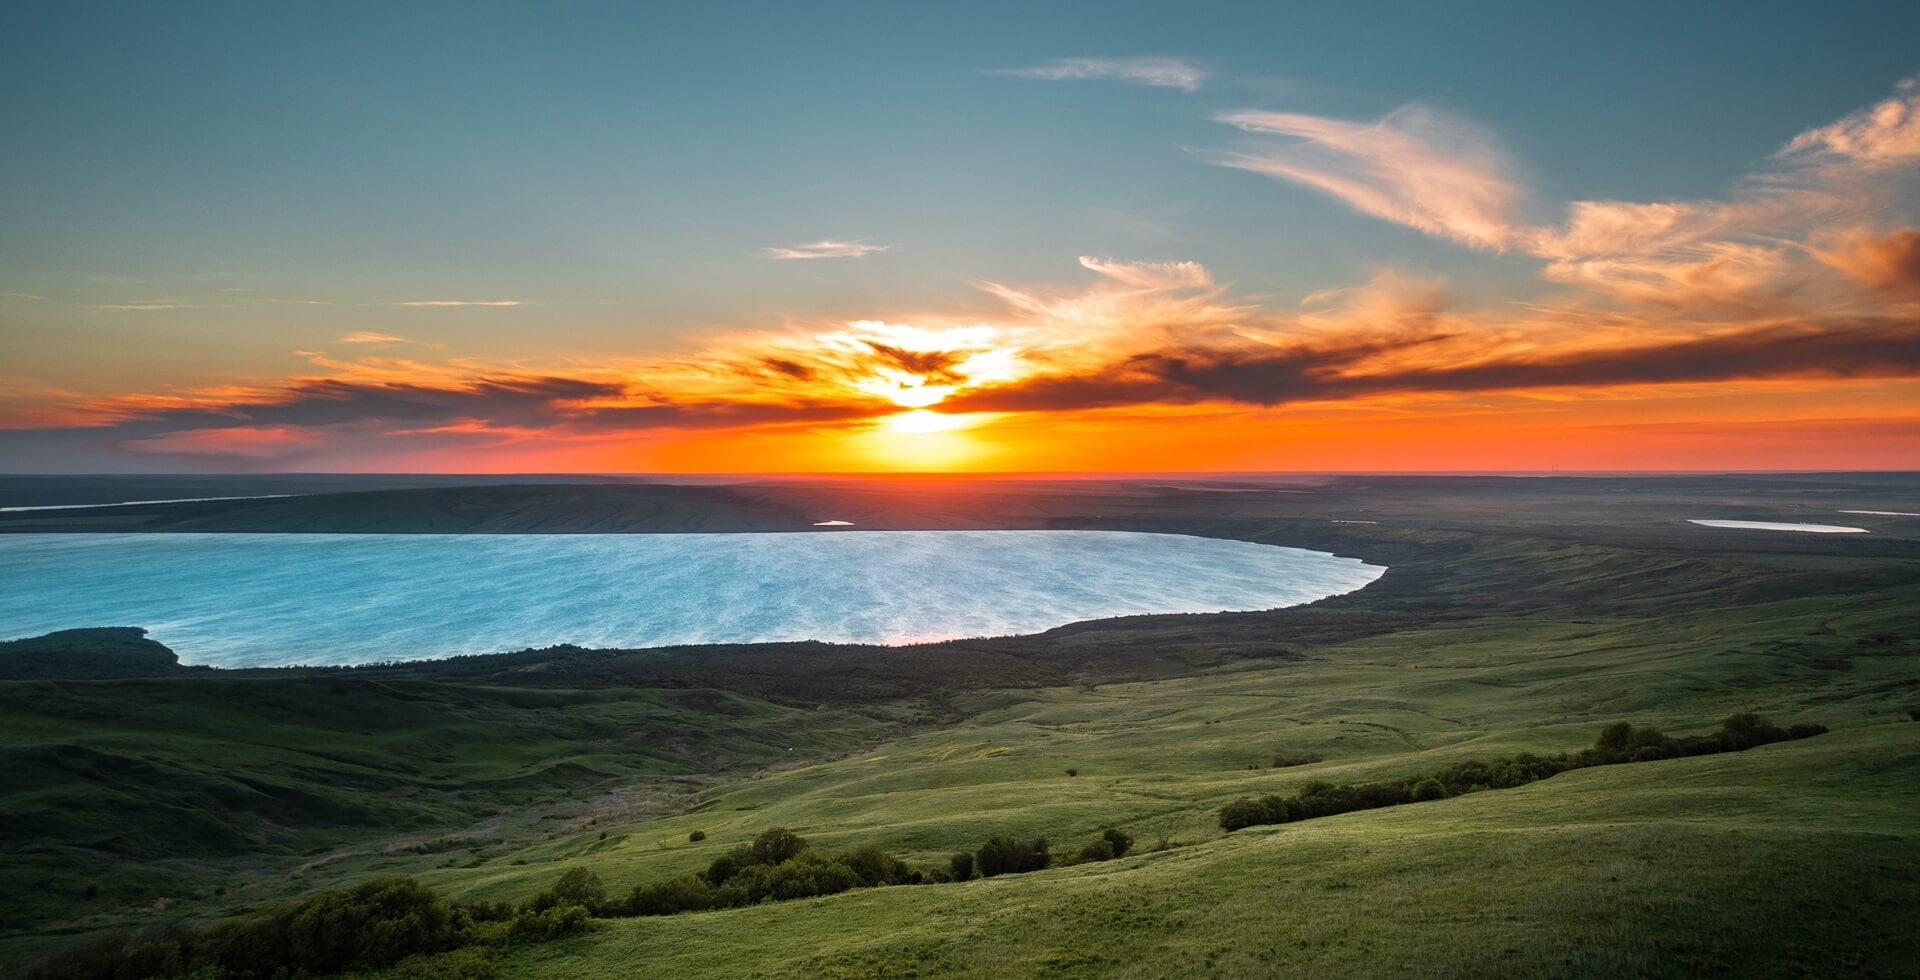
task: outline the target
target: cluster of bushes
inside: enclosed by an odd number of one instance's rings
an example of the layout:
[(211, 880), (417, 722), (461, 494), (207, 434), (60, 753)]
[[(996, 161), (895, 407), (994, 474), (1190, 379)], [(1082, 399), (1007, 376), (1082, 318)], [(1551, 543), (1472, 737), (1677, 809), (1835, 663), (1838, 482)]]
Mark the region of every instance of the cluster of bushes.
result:
[(981, 847), (975, 857), (974, 866), (980, 876), (989, 878), (1004, 874), (1023, 873), (1045, 869), (1051, 865), (1052, 859), (1047, 840), (1043, 837), (1019, 838), (1001, 836), (993, 838)]
[(1575, 753), (1544, 756), (1525, 753), (1491, 762), (1467, 761), (1427, 774), (1404, 779), (1357, 784), (1308, 783), (1292, 798), (1275, 795), (1237, 800), (1223, 807), (1218, 824), (1228, 832), (1248, 826), (1283, 823), (1355, 811), (1437, 799), (1480, 790), (1510, 788), (1541, 780), (1565, 771), (1593, 766), (1648, 761), (1742, 750), (1764, 744), (1813, 736), (1828, 730), (1822, 725), (1796, 725), (1784, 729), (1755, 714), (1741, 713), (1725, 719), (1720, 730), (1708, 735), (1672, 738), (1651, 727), (1616, 722), (1602, 729), (1593, 746)]
[[(872, 844), (839, 854), (824, 854), (810, 848), (806, 841), (787, 829), (774, 828), (714, 859), (706, 870), (637, 886), (616, 912), (632, 915), (665, 915), (827, 895), (864, 887), (952, 882), (1041, 870), (1055, 864), (1046, 838), (994, 837), (975, 852), (954, 853), (946, 868), (916, 869)], [(1132, 836), (1113, 828), (1104, 829), (1100, 838), (1082, 849), (1074, 863), (1107, 860), (1127, 854), (1133, 844)]]
[(822, 854), (811, 849), (805, 840), (786, 828), (774, 828), (714, 859), (706, 870), (635, 887), (620, 911), (635, 915), (661, 915), (828, 895), (860, 887), (921, 883), (932, 879), (871, 844), (843, 854)]
[(203, 977), (244, 980), (315, 975), (383, 968), (415, 954), (443, 952), (477, 943), (507, 941), (506, 929), (488, 923), (468, 908), (455, 905), (409, 878), (378, 878), (351, 888), (321, 893), (298, 903), (272, 908), (207, 927), (113, 934), (63, 951), (27, 969), (23, 976), (42, 980)]

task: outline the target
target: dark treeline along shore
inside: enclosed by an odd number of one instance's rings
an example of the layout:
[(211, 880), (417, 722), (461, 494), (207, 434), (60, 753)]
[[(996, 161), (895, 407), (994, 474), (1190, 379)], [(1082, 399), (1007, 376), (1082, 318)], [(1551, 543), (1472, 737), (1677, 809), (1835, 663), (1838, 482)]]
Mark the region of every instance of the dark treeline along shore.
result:
[[(1061, 480), (801, 479), (704, 486), (560, 482), (257, 482), (252, 491), (310, 496), (0, 513), (0, 531), (438, 532), (807, 531), (826, 519), (866, 528), (1089, 528), (1198, 534), (1325, 550), (1390, 567), (1366, 590), (1289, 610), (1095, 621), (1032, 636), (888, 648), (807, 643), (606, 652), (572, 647), (350, 668), (209, 669), (181, 666), (159, 637), (122, 622), (0, 645), (0, 880), (0, 973), (40, 960), (38, 976), (173, 975), (191, 968), (405, 976), (1101, 974), (1827, 975), (1898, 976), (1920, 971), (1920, 826), (1920, 519), (1839, 511), (1920, 511), (1920, 479), (1903, 475), (1816, 475), (1647, 478), (1349, 477)], [(355, 956), (273, 961), (316, 914), (384, 938)], [(1849, 524), (1868, 534), (1823, 535), (1699, 528), (1697, 518)], [(176, 495), (132, 482), (84, 491), (128, 499), (249, 494), (207, 479)], [(0, 506), (66, 502), (46, 484)]]

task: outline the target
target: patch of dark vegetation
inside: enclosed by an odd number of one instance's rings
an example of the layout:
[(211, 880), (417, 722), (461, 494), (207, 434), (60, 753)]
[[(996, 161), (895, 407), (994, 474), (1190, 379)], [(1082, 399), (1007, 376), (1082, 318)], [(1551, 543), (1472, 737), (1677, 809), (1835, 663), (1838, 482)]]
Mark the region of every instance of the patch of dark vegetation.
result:
[(976, 865), (981, 877), (993, 877), (1003, 874), (1022, 873), (1046, 869), (1053, 862), (1045, 837), (1017, 838), (1003, 836), (990, 839), (976, 854)]
[(924, 883), (940, 879), (914, 869), (871, 844), (839, 855), (814, 851), (805, 840), (786, 828), (774, 828), (714, 859), (706, 870), (637, 886), (624, 903), (608, 910), (614, 914), (653, 915), (735, 907), (835, 894), (856, 888)]
[[(624, 903), (610, 903), (599, 897), (576, 896), (595, 914), (651, 916), (720, 909), (836, 894), (858, 888), (945, 883), (1041, 870), (1055, 863), (1045, 838), (1000, 836), (987, 841), (976, 853), (956, 852), (944, 868), (916, 869), (878, 847), (867, 845), (839, 854), (821, 853), (787, 828), (774, 828), (714, 859), (707, 869), (636, 886)], [(1134, 842), (1130, 834), (1108, 827), (1070, 863), (1110, 860), (1128, 854)]]
[(1466, 761), (1432, 773), (1400, 779), (1356, 784), (1336, 784), (1317, 780), (1308, 783), (1292, 798), (1276, 795), (1232, 801), (1219, 811), (1219, 825), (1228, 832), (1254, 825), (1278, 824), (1344, 813), (1439, 799), (1485, 790), (1517, 787), (1574, 769), (1739, 751), (1771, 743), (1809, 737), (1827, 732), (1823, 725), (1805, 724), (1782, 728), (1753, 713), (1738, 713), (1725, 720), (1717, 733), (1701, 736), (1670, 737), (1653, 728), (1618, 721), (1603, 728), (1592, 747), (1575, 753), (1543, 756), (1525, 753), (1491, 762)]
[(1134, 842), (1130, 835), (1111, 827), (1103, 830), (1100, 838), (1084, 846), (1078, 854), (1075, 863), (1081, 863), (1105, 861), (1123, 856), (1131, 849)]
[(1276, 754), (1273, 759), (1272, 768), (1288, 768), (1314, 764), (1324, 761), (1324, 756), (1317, 753), (1304, 753), (1300, 754)]
[(103, 679), (166, 675), (181, 670), (211, 670), (207, 668), (182, 668), (172, 649), (147, 637), (146, 629), (134, 627), (104, 627), (63, 630), (36, 637), (0, 642), (0, 680)]
[[(24, 970), (24, 980), (164, 980), (187, 977), (244, 980), (322, 975), (383, 968), (415, 956), (442, 954), (465, 948), (542, 941), (578, 931), (588, 923), (588, 909), (582, 904), (549, 904), (542, 910), (481, 906), (458, 906), (409, 878), (377, 878), (351, 888), (321, 893), (305, 900), (201, 928), (184, 927), (109, 934), (58, 953)], [(579, 897), (581, 881), (561, 897), (566, 880), (540, 899)]]

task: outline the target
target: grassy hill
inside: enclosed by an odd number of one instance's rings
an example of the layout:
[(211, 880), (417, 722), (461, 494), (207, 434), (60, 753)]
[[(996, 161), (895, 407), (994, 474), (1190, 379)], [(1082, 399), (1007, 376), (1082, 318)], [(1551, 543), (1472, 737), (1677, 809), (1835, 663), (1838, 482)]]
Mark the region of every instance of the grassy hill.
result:
[[(1920, 908), (1920, 723), (1920, 521), (1878, 518), (1869, 536), (1801, 536), (1693, 528), (1685, 517), (1828, 513), (1869, 495), (1901, 506), (1885, 488), (1756, 482), (1665, 485), (1624, 500), (1611, 485), (1502, 487), (1391, 481), (1328, 495), (1147, 490), (1132, 514), (1053, 494), (969, 518), (1211, 534), (1328, 549), (1392, 566), (1368, 590), (1291, 611), (1099, 621), (1031, 637), (892, 650), (802, 645), (605, 653), (570, 649), (333, 671), (190, 671), (140, 678), (0, 682), (3, 874), (30, 887), (10, 890), (0, 958), (16, 962), (104, 927), (202, 920), (379, 874), (408, 874), (462, 901), (524, 900), (572, 868), (590, 868), (613, 892), (695, 869), (767, 828), (787, 826), (825, 850), (876, 844), (926, 867), (999, 834), (1044, 835), (1066, 854), (1113, 825), (1134, 834), (1137, 852), (1119, 860), (958, 884), (885, 887), (742, 909), (603, 921), (579, 938), (495, 950), (463, 964), (500, 975), (879, 976), (972, 975), (1915, 975), (1920, 937), (1904, 926)], [(1698, 733), (1737, 710), (1830, 726), (1830, 734), (1728, 754), (1580, 770), (1518, 788), (1224, 834), (1215, 817), (1226, 801), (1329, 782), (1403, 777), (1467, 759), (1577, 749), (1615, 719)]]

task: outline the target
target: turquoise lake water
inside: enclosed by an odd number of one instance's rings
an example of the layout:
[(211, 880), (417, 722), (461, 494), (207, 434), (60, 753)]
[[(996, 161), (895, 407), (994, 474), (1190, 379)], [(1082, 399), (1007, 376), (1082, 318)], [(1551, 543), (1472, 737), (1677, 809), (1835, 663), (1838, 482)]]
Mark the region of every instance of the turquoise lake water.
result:
[(227, 666), (358, 663), (504, 651), (564, 643), (607, 648), (806, 639), (889, 644), (1037, 632), (1071, 622), (1125, 615), (1267, 609), (1304, 603), (1365, 587), (1385, 568), (1318, 552), (1180, 535), (1095, 531), (812, 532), (808, 533), (538, 535), (136, 534), (0, 534), (0, 639), (86, 626), (144, 626), (188, 663)]

